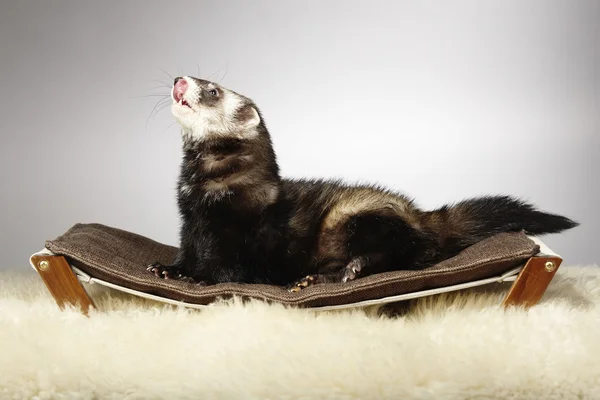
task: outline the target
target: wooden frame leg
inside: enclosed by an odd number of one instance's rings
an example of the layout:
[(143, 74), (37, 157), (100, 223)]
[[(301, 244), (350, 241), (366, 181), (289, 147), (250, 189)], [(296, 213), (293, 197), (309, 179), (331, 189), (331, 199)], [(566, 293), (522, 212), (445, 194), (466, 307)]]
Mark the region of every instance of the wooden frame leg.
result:
[(32, 256), (32, 263), (48, 289), (60, 308), (63, 309), (68, 305), (73, 305), (80, 309), (83, 314), (87, 315), (90, 308), (95, 307), (93, 302), (81, 284), (65, 258), (63, 256), (39, 254)]
[(503, 301), (502, 306), (506, 308), (513, 306), (520, 306), (528, 308), (538, 303), (544, 294), (559, 267), (563, 260), (558, 257), (542, 257), (533, 257), (529, 259), (524, 267), (519, 274)]

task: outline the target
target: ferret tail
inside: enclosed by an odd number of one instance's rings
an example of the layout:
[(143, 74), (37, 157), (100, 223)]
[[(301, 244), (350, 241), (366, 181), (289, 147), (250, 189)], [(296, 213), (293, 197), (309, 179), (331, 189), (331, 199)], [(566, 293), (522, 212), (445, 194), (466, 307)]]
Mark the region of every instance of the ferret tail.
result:
[(538, 210), (532, 205), (518, 199), (507, 196), (486, 196), (477, 198), (468, 199), (452, 205), (447, 205), (433, 211), (425, 213), (425, 225), (445, 242), (463, 248), (498, 233), (521, 231), (533, 236), (561, 232), (576, 227), (578, 223), (564, 216), (549, 213)]

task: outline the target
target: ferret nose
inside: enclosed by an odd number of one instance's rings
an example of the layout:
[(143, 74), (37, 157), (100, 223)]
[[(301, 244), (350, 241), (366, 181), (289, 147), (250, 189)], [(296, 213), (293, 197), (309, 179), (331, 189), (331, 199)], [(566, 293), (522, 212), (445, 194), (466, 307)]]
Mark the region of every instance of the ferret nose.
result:
[(173, 96), (176, 102), (180, 101), (184, 95), (188, 87), (188, 84), (186, 80), (181, 77), (174, 78)]

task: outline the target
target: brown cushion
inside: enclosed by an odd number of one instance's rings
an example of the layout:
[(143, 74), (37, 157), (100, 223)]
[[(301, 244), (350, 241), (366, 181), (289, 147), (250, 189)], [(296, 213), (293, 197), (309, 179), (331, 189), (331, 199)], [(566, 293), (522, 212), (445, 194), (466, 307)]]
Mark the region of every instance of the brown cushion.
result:
[(252, 284), (226, 283), (203, 287), (185, 282), (161, 279), (146, 271), (147, 264), (157, 261), (167, 264), (172, 262), (177, 249), (136, 234), (98, 224), (76, 224), (60, 237), (45, 244), (53, 253), (65, 256), (71, 264), (93, 277), (113, 284), (179, 301), (198, 304), (208, 304), (219, 298), (228, 298), (235, 295), (245, 298), (253, 298), (306, 307), (314, 307), (340, 305), (458, 284), (497, 276), (519, 265), (539, 251), (539, 246), (523, 233), (502, 233), (471, 246), (456, 256), (424, 270), (387, 272), (369, 276), (347, 283), (321, 284), (306, 288), (296, 293), (291, 293), (279, 286)]

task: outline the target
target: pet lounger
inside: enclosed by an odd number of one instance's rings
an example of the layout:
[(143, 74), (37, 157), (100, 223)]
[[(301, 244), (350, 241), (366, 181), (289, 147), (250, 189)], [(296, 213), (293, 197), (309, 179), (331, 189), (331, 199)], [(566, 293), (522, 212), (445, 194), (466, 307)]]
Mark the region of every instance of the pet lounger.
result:
[(59, 306), (75, 305), (85, 314), (95, 305), (85, 289), (85, 284), (97, 284), (138, 296), (162, 302), (194, 308), (202, 308), (220, 298), (242, 297), (282, 303), (286, 305), (321, 310), (352, 308), (389, 303), (499, 282), (514, 281), (501, 305), (531, 307), (540, 300), (562, 261), (561, 257), (548, 248), (539, 238), (531, 237), (522, 232), (497, 234), (471, 246), (455, 256), (423, 270), (411, 271), (407, 270), (379, 273), (344, 283), (331, 283), (314, 285), (295, 293), (290, 292), (279, 286), (258, 284), (229, 283), (201, 286), (181, 281), (160, 279), (146, 270), (147, 265), (156, 261), (168, 264), (176, 254), (177, 248), (162, 244), (137, 234), (99, 224), (76, 224), (58, 238), (46, 242), (45, 248), (30, 257), (30, 264), (37, 271)]

